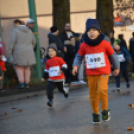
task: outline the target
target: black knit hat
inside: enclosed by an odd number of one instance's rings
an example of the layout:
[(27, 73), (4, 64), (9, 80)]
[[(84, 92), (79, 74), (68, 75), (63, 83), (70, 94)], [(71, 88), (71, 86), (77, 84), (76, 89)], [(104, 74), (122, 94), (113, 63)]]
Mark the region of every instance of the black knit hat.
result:
[(52, 33), (57, 31), (59, 29), (55, 26), (52, 26), (50, 29), (50, 30)]
[(100, 31), (100, 25), (97, 19), (92, 19), (88, 18), (86, 22), (86, 33), (90, 28), (94, 28), (97, 29), (100, 33), (101, 29)]
[(47, 49), (48, 50), (51, 48), (55, 50), (57, 53), (57, 46), (55, 45), (49, 45)]

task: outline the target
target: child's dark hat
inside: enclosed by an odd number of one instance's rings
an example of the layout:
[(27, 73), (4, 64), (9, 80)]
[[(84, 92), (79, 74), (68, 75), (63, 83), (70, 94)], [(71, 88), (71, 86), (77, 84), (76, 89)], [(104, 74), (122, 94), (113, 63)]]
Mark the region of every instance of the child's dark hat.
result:
[(97, 19), (92, 19), (88, 18), (86, 22), (86, 32), (91, 28), (95, 28), (96, 29), (100, 32), (101, 32), (100, 27), (100, 25)]

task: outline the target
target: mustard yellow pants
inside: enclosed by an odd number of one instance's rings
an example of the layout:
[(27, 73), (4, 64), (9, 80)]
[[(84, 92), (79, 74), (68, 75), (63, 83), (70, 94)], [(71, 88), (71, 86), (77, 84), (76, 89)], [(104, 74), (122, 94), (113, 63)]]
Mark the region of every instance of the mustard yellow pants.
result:
[(108, 106), (108, 94), (107, 96), (108, 83), (109, 75), (98, 75), (100, 76), (96, 75), (98, 76), (88, 76), (87, 79), (88, 77), (89, 92), (90, 99), (91, 105), (93, 112), (93, 113), (98, 114), (99, 114), (99, 99), (101, 103), (101, 110), (106, 110)]

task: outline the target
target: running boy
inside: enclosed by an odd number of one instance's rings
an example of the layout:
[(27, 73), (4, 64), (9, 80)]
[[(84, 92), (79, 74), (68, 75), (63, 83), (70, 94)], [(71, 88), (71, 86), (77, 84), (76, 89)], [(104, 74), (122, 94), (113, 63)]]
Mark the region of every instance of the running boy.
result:
[(117, 76), (119, 72), (119, 63), (116, 54), (115, 54), (113, 49), (108, 41), (104, 40), (105, 39), (105, 35), (100, 32), (100, 26), (98, 20), (94, 19), (88, 19), (86, 23), (86, 32), (83, 39), (84, 39), (84, 42), (82, 43), (78, 52), (76, 55), (73, 66), (73, 72), (74, 76), (76, 74), (81, 63), (83, 57), (85, 56), (86, 62), (86, 73), (88, 80), (89, 88), (89, 92), (90, 100), (93, 112), (93, 122), (94, 124), (98, 124), (100, 123), (99, 104), (99, 98), (101, 103), (102, 119), (103, 121), (107, 121), (111, 119), (110, 118), (108, 107), (108, 97), (107, 93), (108, 85), (108, 81), (109, 75), (111, 71), (110, 67), (110, 63), (109, 59), (110, 59), (113, 65), (114, 69), (114, 75)]
[(51, 107), (52, 107), (53, 103), (53, 92), (56, 87), (57, 87), (60, 92), (63, 93), (65, 98), (69, 97), (68, 96), (68, 90), (63, 89), (63, 82), (65, 78), (64, 74), (63, 72), (67, 69), (67, 65), (66, 64), (63, 60), (62, 58), (56, 56), (57, 54), (57, 49), (56, 45), (49, 45), (48, 50), (48, 54), (50, 57), (51, 58), (47, 60), (42, 81), (43, 83), (48, 77), (47, 90), (47, 96), (49, 101), (47, 103), (48, 106)]
[[(118, 59), (120, 63), (120, 72), (122, 72), (123, 75), (125, 79), (127, 88), (131, 87), (130, 86), (128, 72), (128, 61), (130, 57), (130, 54), (129, 53), (125, 47), (121, 47), (120, 44), (121, 41), (122, 40), (118, 39), (114, 41), (114, 46), (113, 44), (114, 48), (114, 49), (117, 55)], [(117, 91), (120, 91), (120, 73), (116, 76), (115, 75), (115, 79)]]

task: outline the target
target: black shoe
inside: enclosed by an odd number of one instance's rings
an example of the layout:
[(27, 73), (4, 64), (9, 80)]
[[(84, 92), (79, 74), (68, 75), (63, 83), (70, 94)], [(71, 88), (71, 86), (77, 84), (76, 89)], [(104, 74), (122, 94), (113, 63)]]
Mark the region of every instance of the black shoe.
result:
[(69, 97), (69, 86), (65, 86), (65, 84), (63, 88), (64, 92), (64, 97), (67, 98)]
[(30, 88), (28, 83), (25, 83), (25, 88), (28, 89)]
[(64, 94), (65, 99), (66, 98), (70, 97), (69, 96), (68, 92), (67, 94)]
[(24, 89), (25, 88), (24, 83), (19, 83), (18, 87), (16, 88), (20, 89)]
[(100, 124), (100, 114), (93, 114), (93, 122), (91, 123), (96, 124)]
[(126, 87), (129, 88), (130, 88), (130, 83), (126, 83)]
[(53, 105), (53, 103), (54, 102), (51, 101), (47, 102), (47, 105), (50, 107), (54, 106)]
[(111, 119), (109, 110), (104, 110), (100, 113), (102, 113), (102, 120), (105, 121), (109, 121)]

